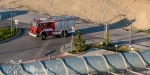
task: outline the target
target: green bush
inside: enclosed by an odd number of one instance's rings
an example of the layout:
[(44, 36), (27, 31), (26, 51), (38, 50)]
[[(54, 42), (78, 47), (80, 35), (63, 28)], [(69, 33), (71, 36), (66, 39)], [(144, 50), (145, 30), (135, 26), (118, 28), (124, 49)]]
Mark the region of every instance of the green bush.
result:
[(84, 51), (86, 48), (85, 39), (81, 37), (82, 35), (80, 31), (78, 31), (75, 33), (76, 35), (73, 39), (73, 43), (72, 44), (74, 48), (75, 51), (76, 49), (76, 53), (78, 53)]
[[(110, 43), (107, 45), (108, 46), (107, 47), (111, 47), (116, 46)], [(104, 40), (102, 44), (104, 47), (105, 45), (106, 47), (106, 43)]]
[(0, 28), (0, 41), (2, 41), (10, 38), (16, 36), (19, 32), (19, 30), (15, 31), (17, 30), (14, 28), (12, 30), (12, 37), (11, 34), (11, 28)]
[(145, 33), (150, 34), (150, 31), (149, 30), (145, 30)]
[(133, 51), (137, 52), (141, 51), (136, 49)]
[[(115, 53), (116, 49), (115, 45), (110, 43), (106, 46), (106, 42), (104, 41), (103, 40), (102, 47), (103, 48), (105, 48), (107, 50), (114, 51)], [(128, 52), (129, 50), (129, 48), (125, 46), (118, 46), (117, 48), (117, 52)], [(94, 48), (101, 48), (101, 47), (100, 43), (93, 43), (89, 45), (91, 46), (89, 47)]]
[[(70, 53), (70, 54), (78, 54), (84, 51), (89, 50), (90, 48), (98, 48), (101, 49), (101, 46), (103, 49), (110, 50), (110, 51), (113, 51), (116, 52), (116, 48), (114, 44), (109, 43), (106, 47), (106, 42), (104, 41), (102, 42), (102, 46), (101, 45), (99, 42), (91, 43), (91, 44), (88, 44), (89, 45), (85, 44), (85, 40), (83, 38), (81, 38), (81, 36), (80, 37), (78, 36), (78, 38), (76, 37), (76, 39), (74, 39), (74, 43), (73, 44), (75, 48), (74, 48), (74, 50), (69, 51), (68, 53)], [(129, 52), (129, 48), (125, 46), (119, 46), (117, 47), (117, 52)], [(82, 43), (83, 45), (80, 45), (80, 47), (76, 45), (75, 45), (75, 43), (79, 43), (79, 42)], [(79, 41), (76, 40), (80, 38), (81, 39), (84, 40), (84, 41), (81, 41), (81, 40)], [(134, 49), (135, 52), (139, 52), (140, 50)], [(78, 53), (76, 49), (78, 49)], [(79, 32), (80, 33), (80, 32)], [(78, 34), (77, 35), (78, 35)], [(81, 35), (81, 34), (80, 34)]]
[(150, 34), (150, 30), (136, 30), (137, 33), (143, 32), (149, 34)]
[(121, 46), (117, 48), (117, 52), (129, 52), (129, 48), (125, 46)]
[(68, 53), (72, 54), (76, 54), (76, 50), (70, 50)]
[(78, 54), (83, 52), (90, 49), (91, 48), (93, 48), (89, 45), (85, 45), (85, 49), (83, 50), (79, 50), (79, 52), (77, 53), (76, 50), (71, 50), (67, 52), (71, 54)]
[(135, 32), (139, 33), (144, 31), (142, 30), (136, 30)]
[(98, 42), (89, 44), (89, 47), (92, 48), (100, 48), (101, 47), (100, 43), (96, 43)]

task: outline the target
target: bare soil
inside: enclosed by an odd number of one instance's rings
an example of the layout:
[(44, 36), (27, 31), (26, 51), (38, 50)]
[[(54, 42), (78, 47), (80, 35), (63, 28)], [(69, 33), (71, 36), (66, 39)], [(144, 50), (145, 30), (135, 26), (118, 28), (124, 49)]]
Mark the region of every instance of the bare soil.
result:
[(111, 25), (113, 25), (117, 27), (129, 27), (126, 25), (132, 25), (134, 29), (150, 29), (150, 23), (149, 25), (150, 19), (150, 0), (108, 0), (108, 3), (107, 0), (0, 0), (0, 7), (9, 8), (15, 8), (19, 10), (26, 10), (35, 11), (42, 14), (48, 14), (52, 16), (57, 15), (65, 15), (76, 16), (86, 20), (89, 20), (95, 23), (99, 24), (107, 22)]

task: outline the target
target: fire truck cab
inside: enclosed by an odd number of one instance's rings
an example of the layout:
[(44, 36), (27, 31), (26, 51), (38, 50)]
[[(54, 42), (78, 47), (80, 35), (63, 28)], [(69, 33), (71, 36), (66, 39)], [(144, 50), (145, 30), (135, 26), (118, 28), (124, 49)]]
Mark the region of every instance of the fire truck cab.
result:
[(75, 26), (75, 21), (73, 17), (65, 16), (60, 16), (56, 17), (52, 17), (46, 18), (34, 19), (31, 23), (30, 27), (29, 28), (29, 35), (33, 36), (34, 37), (41, 37), (42, 40), (44, 40), (47, 38), (45, 37), (51, 36), (60, 35), (58, 36), (66, 37), (68, 33), (71, 33), (71, 28)]

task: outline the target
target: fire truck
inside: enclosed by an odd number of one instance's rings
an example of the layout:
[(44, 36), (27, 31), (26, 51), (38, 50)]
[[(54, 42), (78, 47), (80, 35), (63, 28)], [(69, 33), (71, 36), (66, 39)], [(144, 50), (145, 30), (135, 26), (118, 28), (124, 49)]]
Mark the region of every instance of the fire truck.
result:
[(29, 28), (29, 35), (33, 36), (34, 37), (41, 37), (42, 40), (44, 40), (47, 38), (45, 37), (52, 36), (58, 35), (62, 37), (66, 37), (69, 32), (70, 34), (72, 29), (71, 28), (75, 26), (75, 21), (73, 17), (69, 16), (58, 16), (56, 17), (50, 17), (46, 18), (34, 19), (31, 23), (30, 27)]

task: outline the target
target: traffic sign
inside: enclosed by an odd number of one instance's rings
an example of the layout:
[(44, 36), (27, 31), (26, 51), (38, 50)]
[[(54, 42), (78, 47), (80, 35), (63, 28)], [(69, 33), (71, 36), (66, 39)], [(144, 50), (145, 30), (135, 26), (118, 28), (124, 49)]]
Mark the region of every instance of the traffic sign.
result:
[(72, 26), (72, 32), (75, 32), (75, 28), (76, 27)]
[(15, 23), (16, 24), (18, 24), (18, 20), (16, 18)]

